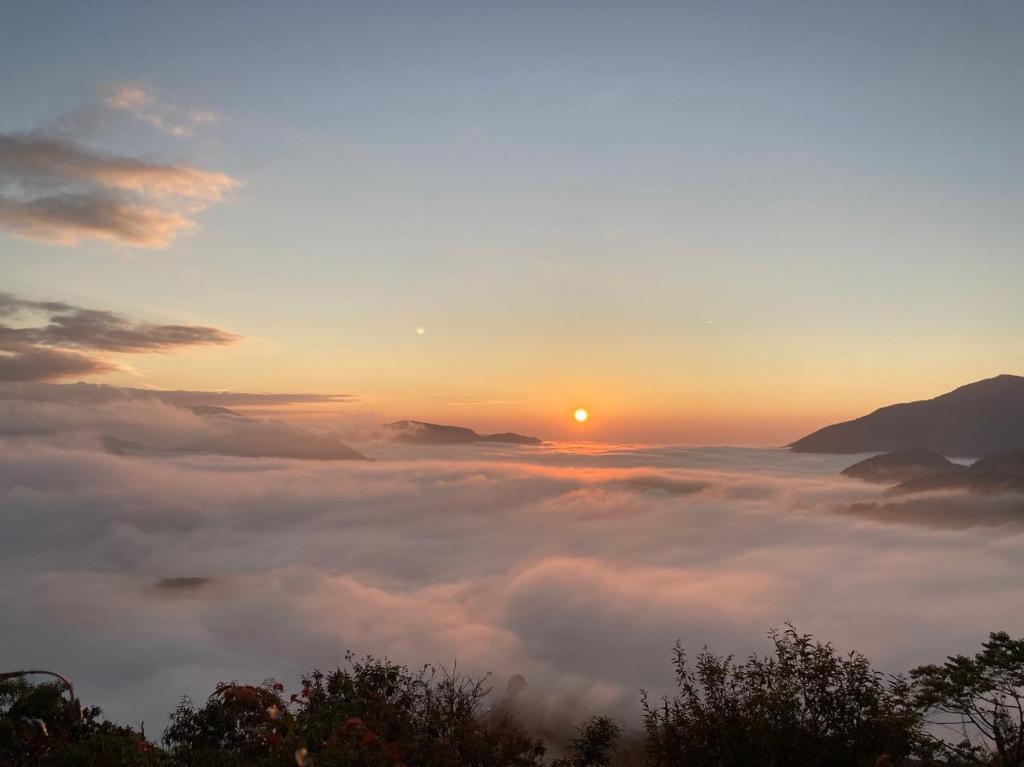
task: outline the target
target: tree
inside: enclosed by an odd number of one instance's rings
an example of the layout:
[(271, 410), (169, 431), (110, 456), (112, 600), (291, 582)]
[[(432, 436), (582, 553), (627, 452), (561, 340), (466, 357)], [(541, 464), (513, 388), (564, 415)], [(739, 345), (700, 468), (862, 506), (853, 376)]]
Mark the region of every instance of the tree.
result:
[[(82, 708), (69, 682), (55, 673), (31, 671), (0, 674), (0, 765), (50, 767), (144, 767), (167, 764), (166, 755), (146, 741), (143, 735), (131, 729), (103, 720), (101, 710), (94, 706)], [(37, 674), (49, 674), (58, 681), (33, 684), (24, 677)]]
[(691, 666), (684, 650), (677, 644), (674, 660), (678, 693), (657, 706), (642, 695), (650, 767), (857, 767), (873, 765), (885, 754), (897, 762), (912, 752), (919, 739), (920, 718), (913, 706), (908, 683), (900, 677), (887, 678), (871, 668), (869, 661), (860, 654), (839, 655), (830, 644), (817, 642), (789, 626), (785, 631), (769, 633), (775, 649), (771, 656), (752, 655), (744, 662), (715, 656), (705, 648)]
[(193, 767), (242, 767), (247, 764), (256, 767), (281, 767), (296, 765), (295, 753), (302, 747), (297, 737), (294, 719), (282, 697), (283, 686), (271, 683), (258, 686), (228, 683), (218, 685), (203, 706), (197, 708), (189, 697), (184, 698), (172, 714), (163, 735), (163, 741), (176, 763)]
[(620, 733), (620, 728), (612, 719), (602, 716), (595, 716), (588, 720), (582, 727), (578, 728), (578, 736), (569, 743), (567, 756), (553, 763), (552, 767), (609, 767), (612, 763), (612, 754), (615, 750)]
[(957, 732), (958, 737), (954, 742), (944, 741), (937, 744), (948, 758), (985, 766), (1018, 767), (1024, 763), (1024, 638), (1014, 640), (1004, 631), (989, 634), (989, 640), (982, 645), (983, 650), (972, 657), (958, 655), (949, 657), (944, 664), (921, 666), (910, 671), (915, 686), (916, 702), (934, 726)]

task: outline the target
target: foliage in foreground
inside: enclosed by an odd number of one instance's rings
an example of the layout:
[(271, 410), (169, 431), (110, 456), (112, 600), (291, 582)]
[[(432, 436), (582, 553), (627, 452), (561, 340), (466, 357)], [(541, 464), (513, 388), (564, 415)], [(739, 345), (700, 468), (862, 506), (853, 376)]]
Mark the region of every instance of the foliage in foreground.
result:
[[(909, 678), (882, 676), (857, 652), (846, 655), (791, 628), (771, 634), (774, 652), (740, 661), (716, 656), (705, 648), (691, 661), (681, 646), (675, 652), (676, 694), (656, 703), (643, 694), (644, 732), (623, 737), (613, 720), (596, 716), (578, 728), (558, 759), (547, 759), (545, 744), (528, 733), (505, 702), (492, 703), (487, 681), (426, 667), (417, 673), (386, 660), (349, 658), (347, 668), (306, 676), (297, 693), (288, 695), (280, 684), (220, 684), (200, 706), (185, 698), (172, 714), (160, 748), (135, 730), (103, 720), (99, 708), (81, 708), (68, 681), (29, 683), (22, 672), (0, 675), (0, 765), (95, 767), (308, 767), (688, 767), (887, 767), (899, 764), (995, 767), (1024, 767), (1024, 639), (1014, 640), (1004, 633), (992, 634), (978, 655), (950, 657), (945, 664), (914, 668)], [(954, 727), (954, 737), (942, 739), (936, 726)]]
[(18, 674), (7, 678), (0, 674), (0, 765), (32, 765), (36, 767), (129, 767), (167, 764), (164, 754), (133, 729), (102, 720), (99, 707), (82, 707), (67, 684), (60, 682), (31, 683)]
[(164, 735), (164, 744), (178, 761), (192, 765), (273, 765), (316, 764), (331, 767), (388, 767), (399, 765), (506, 767), (532, 767), (543, 763), (544, 744), (528, 736), (511, 715), (484, 707), (490, 690), (485, 681), (425, 668), (417, 674), (390, 662), (368, 658), (362, 661), (350, 659), (350, 667), (327, 674), (316, 672), (303, 680), (300, 693), (285, 697), (282, 685), (270, 684), (262, 686), (222, 685), (199, 709), (186, 699), (178, 706)]
[(897, 763), (920, 748), (920, 714), (914, 708), (909, 684), (900, 677), (888, 679), (872, 669), (867, 659), (856, 653), (839, 655), (830, 644), (818, 642), (789, 628), (783, 632), (771, 632), (775, 652), (767, 656), (753, 655), (741, 662), (715, 656), (705, 648), (691, 665), (683, 648), (676, 646), (674, 661), (678, 691), (675, 697), (655, 705), (644, 696), (643, 703), (649, 762), (652, 767), (742, 765), (749, 767), (779, 767), (789, 765), (808, 767), (872, 767), (883, 753)]
[(939, 752), (951, 762), (1002, 767), (1018, 767), (1024, 763), (1024, 639), (1013, 640), (1006, 632), (991, 633), (982, 650), (972, 657), (959, 655), (948, 658), (944, 664), (918, 667), (911, 672), (917, 692), (916, 705), (928, 713), (931, 724), (953, 734), (937, 745)]

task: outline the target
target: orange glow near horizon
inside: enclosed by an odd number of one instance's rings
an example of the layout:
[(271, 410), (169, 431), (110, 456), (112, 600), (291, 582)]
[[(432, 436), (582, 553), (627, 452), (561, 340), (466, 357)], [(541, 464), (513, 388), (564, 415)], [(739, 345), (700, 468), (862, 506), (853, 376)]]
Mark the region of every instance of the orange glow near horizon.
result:
[[(427, 357), (416, 360), (415, 375), (394, 378), (378, 371), (377, 352), (373, 346), (345, 361), (350, 370), (339, 370), (337, 360), (311, 360), (292, 348), (282, 352), (288, 364), (270, 364), (272, 356), (266, 343), (258, 340), (224, 349), (203, 349), (172, 355), (122, 355), (127, 368), (145, 370), (145, 385), (160, 389), (351, 394), (350, 401), (248, 404), (233, 408), (257, 417), (283, 418), (338, 429), (353, 423), (367, 426), (406, 419), (468, 427), (483, 433), (513, 432), (553, 440), (593, 439), (598, 441), (682, 445), (784, 445), (829, 424), (859, 417), (885, 405), (931, 398), (967, 382), (997, 375), (1002, 369), (967, 370), (956, 364), (927, 378), (898, 369), (881, 378), (872, 370), (844, 368), (840, 378), (835, 365), (805, 370), (798, 375), (785, 371), (744, 376), (738, 369), (728, 376), (714, 367), (689, 369), (684, 376), (663, 370), (642, 376), (627, 370), (588, 370), (585, 360), (568, 376), (541, 367), (524, 377), (523, 371), (461, 370), (458, 361), (432, 349)], [(120, 370), (88, 380), (139, 388), (139, 376)], [(414, 348), (423, 349), (426, 336), (417, 336), (414, 321), (402, 329)], [(232, 376), (225, 379), (225, 355), (231, 356)], [(577, 409), (589, 412), (585, 422), (576, 419)], [(295, 370), (303, 370), (306, 376), (297, 380)]]

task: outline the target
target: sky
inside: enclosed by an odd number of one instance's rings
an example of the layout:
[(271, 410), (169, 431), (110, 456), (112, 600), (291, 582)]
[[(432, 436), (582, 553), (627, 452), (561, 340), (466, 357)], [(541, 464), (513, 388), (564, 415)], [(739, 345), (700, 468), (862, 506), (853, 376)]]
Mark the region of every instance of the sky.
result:
[[(12, 328), (36, 327), (39, 317), (64, 316), (64, 335), (16, 333), (2, 354), (16, 379), (104, 382), (141, 388), (350, 395), (339, 400), (293, 406), (297, 418), (419, 419), (557, 438), (683, 444), (782, 445), (815, 428), (894, 402), (933, 396), (970, 381), (1024, 370), (1021, 303), (1024, 178), (1024, 7), (1020, 2), (539, 3), (57, 3), (0, 3), (0, 282)], [(104, 340), (80, 335), (97, 317), (103, 311)], [(570, 418), (577, 406), (592, 412), (585, 426)]]

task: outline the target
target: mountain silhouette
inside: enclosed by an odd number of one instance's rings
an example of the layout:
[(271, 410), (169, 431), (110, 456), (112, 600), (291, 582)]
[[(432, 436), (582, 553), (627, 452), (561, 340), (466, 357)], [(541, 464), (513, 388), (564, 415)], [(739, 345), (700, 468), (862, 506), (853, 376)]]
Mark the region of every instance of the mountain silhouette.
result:
[(201, 416), (228, 416), (240, 418), (247, 417), (238, 412), (222, 406), (210, 405), (198, 405), (194, 406), (185, 406), (196, 415)]
[(842, 471), (842, 475), (875, 483), (897, 483), (945, 472), (953, 472), (962, 468), (934, 451), (921, 448), (912, 448), (899, 450), (871, 457), (850, 466)]
[(965, 385), (932, 399), (884, 407), (858, 419), (825, 427), (792, 443), (789, 447), (796, 452), (839, 453), (878, 452), (924, 448), (946, 456), (976, 456), (1024, 448), (1024, 376), (1001, 375), (996, 377)]
[(995, 453), (984, 456), (972, 465), (972, 469), (994, 472), (1024, 478), (1024, 449), (1019, 449), (1003, 452)]
[(859, 462), (843, 470), (844, 476), (866, 481), (894, 485), (885, 492), (891, 495), (904, 495), (931, 491), (954, 490), (988, 494), (1024, 492), (1024, 449), (988, 454), (967, 466), (954, 463), (928, 449), (916, 448), (881, 454)]
[(538, 438), (509, 432), (486, 435), (480, 434), (470, 428), (437, 424), (411, 420), (402, 420), (385, 425), (392, 431), (394, 439), (407, 443), (440, 445), (445, 444), (464, 444), (478, 442), (492, 442), (509, 444), (538, 445), (543, 443)]
[(919, 476), (905, 481), (885, 491), (890, 495), (907, 495), (915, 493), (942, 491), (965, 491), (971, 493), (991, 494), (1004, 493), (1024, 493), (1024, 477), (998, 472), (975, 469), (973, 466), (964, 469)]

